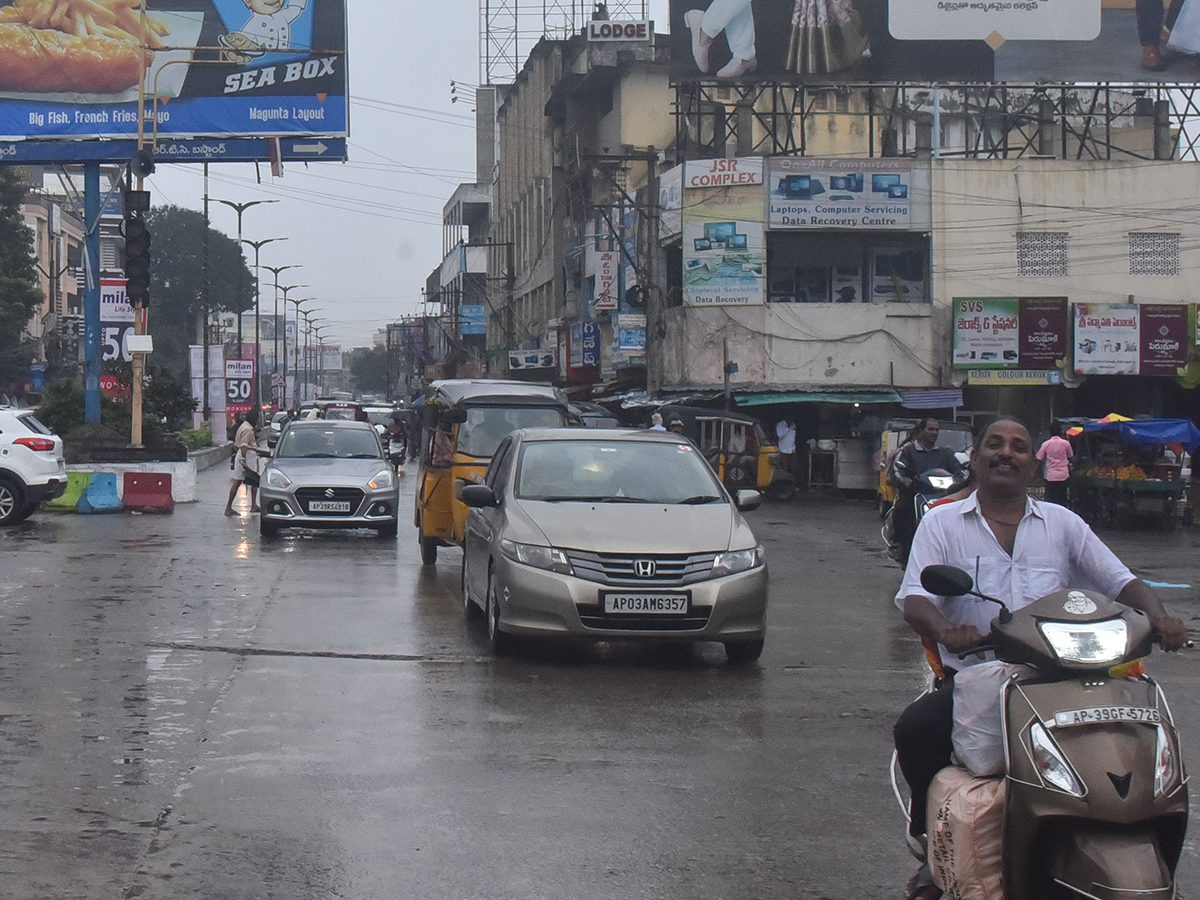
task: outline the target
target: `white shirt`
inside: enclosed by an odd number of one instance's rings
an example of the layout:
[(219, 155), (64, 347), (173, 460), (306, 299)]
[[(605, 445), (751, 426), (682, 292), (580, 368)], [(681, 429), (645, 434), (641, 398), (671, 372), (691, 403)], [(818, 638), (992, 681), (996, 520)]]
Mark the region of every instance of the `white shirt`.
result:
[[(931, 595), (920, 585), (920, 573), (926, 566), (938, 564), (956, 565), (972, 575), (977, 592), (1002, 600), (1010, 610), (1020, 609), (1049, 593), (1070, 587), (1095, 590), (1113, 599), (1136, 577), (1076, 514), (1056, 504), (1027, 500), (1025, 514), (1019, 524), (1011, 558), (1003, 549), (980, 512), (974, 492), (966, 499), (932, 508), (921, 521), (915, 536), (903, 582), (894, 601), (901, 610), (908, 595), (926, 596), (952, 624), (974, 625), (986, 637), (1000, 609), (996, 604), (969, 596), (951, 598)], [(939, 645), (943, 664), (957, 670), (980, 661), (973, 654), (962, 661)]]
[(780, 453), (789, 454), (794, 454), (796, 449), (796, 431), (794, 427), (788, 426), (785, 422), (781, 421), (777, 426), (778, 448)]

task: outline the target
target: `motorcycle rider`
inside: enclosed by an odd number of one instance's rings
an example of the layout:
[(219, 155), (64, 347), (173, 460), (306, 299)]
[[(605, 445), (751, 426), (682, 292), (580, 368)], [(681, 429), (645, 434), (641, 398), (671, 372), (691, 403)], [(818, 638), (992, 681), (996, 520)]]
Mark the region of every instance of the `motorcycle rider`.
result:
[(391, 423), (389, 430), (389, 456), (398, 457), (402, 464), (405, 459), (408, 449), (408, 426), (406, 413), (402, 410), (394, 410), (390, 416)]
[(936, 446), (941, 427), (935, 418), (927, 417), (919, 420), (913, 430), (911, 439), (902, 446), (892, 464), (891, 478), (898, 491), (893, 512), (893, 528), (897, 544), (902, 548), (901, 564), (906, 565), (917, 524), (914, 502), (916, 496), (915, 479), (923, 472), (937, 468), (944, 469), (956, 476), (962, 475), (962, 467), (952, 449)]
[[(893, 729), (899, 764), (912, 793), (910, 839), (920, 842), (926, 830), (926, 795), (934, 775), (950, 763), (952, 750), (953, 678), (955, 671), (979, 661), (975, 656), (960, 661), (956, 655), (981, 644), (997, 611), (994, 605), (969, 598), (935, 597), (920, 585), (921, 569), (934, 564), (955, 565), (973, 574), (978, 592), (1003, 600), (1011, 610), (1022, 608), (1045, 594), (1069, 587), (1091, 588), (1147, 614), (1162, 647), (1169, 652), (1181, 648), (1189, 639), (1183, 622), (1167, 614), (1152, 590), (1130, 572), (1078, 516), (1060, 505), (1031, 500), (1026, 493), (1038, 470), (1031, 433), (1021, 421), (1003, 416), (990, 423), (977, 437), (971, 465), (977, 485), (974, 495), (930, 510), (917, 530), (904, 578), (895, 600), (911, 628), (938, 648), (946, 678), (937, 689), (918, 698), (902, 714)], [(924, 864), (908, 884), (907, 900), (934, 900), (941, 895)]]

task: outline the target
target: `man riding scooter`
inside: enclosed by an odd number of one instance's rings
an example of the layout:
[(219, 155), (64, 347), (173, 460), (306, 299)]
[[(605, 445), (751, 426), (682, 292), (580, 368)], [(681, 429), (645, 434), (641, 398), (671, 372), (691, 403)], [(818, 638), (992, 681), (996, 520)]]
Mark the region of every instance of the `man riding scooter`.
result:
[[(926, 830), (926, 796), (933, 777), (952, 760), (953, 679), (956, 671), (980, 661), (973, 655), (961, 661), (957, 656), (982, 644), (996, 613), (995, 607), (966, 598), (933, 596), (921, 586), (921, 571), (932, 565), (954, 565), (974, 575), (976, 590), (1017, 610), (1054, 591), (1085, 585), (1146, 614), (1162, 648), (1176, 651), (1187, 643), (1187, 630), (1180, 620), (1168, 615), (1151, 589), (1129, 571), (1078, 516), (1062, 507), (1033, 500), (1026, 495), (1037, 469), (1032, 437), (1025, 424), (1005, 416), (987, 426), (977, 439), (971, 463), (977, 486), (974, 495), (930, 510), (916, 532), (903, 582), (895, 600), (909, 625), (928, 642), (937, 646), (946, 677), (940, 687), (913, 702), (898, 719), (894, 733), (900, 768), (912, 792), (910, 843), (922, 844)], [(942, 892), (933, 882), (927, 866), (922, 866), (908, 884), (907, 900), (936, 900)]]
[(892, 527), (895, 541), (900, 549), (900, 565), (906, 564), (918, 522), (914, 500), (918, 492), (917, 480), (922, 473), (935, 469), (941, 469), (958, 478), (963, 474), (962, 467), (952, 449), (936, 446), (941, 427), (936, 419), (927, 417), (919, 420), (913, 430), (912, 439), (901, 447), (892, 465), (892, 479), (898, 493), (893, 509)]

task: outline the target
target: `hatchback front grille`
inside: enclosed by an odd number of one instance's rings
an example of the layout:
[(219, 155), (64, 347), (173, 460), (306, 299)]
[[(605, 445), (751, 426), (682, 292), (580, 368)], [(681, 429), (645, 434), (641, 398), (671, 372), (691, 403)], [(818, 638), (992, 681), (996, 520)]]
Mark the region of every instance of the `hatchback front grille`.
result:
[[(364, 497), (364, 492), (359, 488), (336, 487), (304, 487), (296, 490), (295, 495), (305, 515), (322, 516), (356, 515)], [(309, 512), (309, 505), (313, 501), (349, 502), (349, 512)]]
[[(713, 564), (717, 554), (713, 552), (692, 554), (667, 555), (659, 554), (611, 554), (568, 549), (564, 551), (577, 577), (598, 583), (625, 586), (647, 586), (663, 587), (680, 586), (710, 578)], [(653, 574), (639, 576), (638, 571), (646, 571), (648, 562), (652, 564)]]

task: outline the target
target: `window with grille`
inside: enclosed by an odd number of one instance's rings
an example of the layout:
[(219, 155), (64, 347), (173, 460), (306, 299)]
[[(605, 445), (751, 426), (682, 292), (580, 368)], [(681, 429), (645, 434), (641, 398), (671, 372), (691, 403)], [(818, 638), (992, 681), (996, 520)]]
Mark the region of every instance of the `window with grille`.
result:
[(1129, 233), (1129, 275), (1166, 276), (1179, 276), (1179, 233)]
[(1043, 278), (1068, 276), (1067, 232), (1017, 232), (1017, 269), (1019, 277), (1034, 277)]

